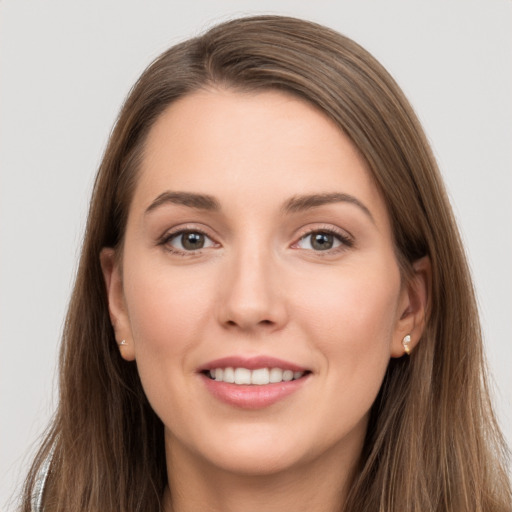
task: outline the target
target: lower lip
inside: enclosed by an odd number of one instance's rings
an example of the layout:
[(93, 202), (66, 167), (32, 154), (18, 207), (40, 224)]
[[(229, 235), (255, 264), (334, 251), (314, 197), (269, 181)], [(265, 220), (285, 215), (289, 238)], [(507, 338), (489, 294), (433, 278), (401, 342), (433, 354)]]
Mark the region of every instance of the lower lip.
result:
[(202, 374), (202, 377), (209, 392), (217, 399), (229, 405), (244, 409), (259, 409), (268, 407), (296, 392), (301, 388), (310, 375), (308, 374), (299, 379), (286, 382), (274, 383), (263, 385), (238, 385), (214, 380)]

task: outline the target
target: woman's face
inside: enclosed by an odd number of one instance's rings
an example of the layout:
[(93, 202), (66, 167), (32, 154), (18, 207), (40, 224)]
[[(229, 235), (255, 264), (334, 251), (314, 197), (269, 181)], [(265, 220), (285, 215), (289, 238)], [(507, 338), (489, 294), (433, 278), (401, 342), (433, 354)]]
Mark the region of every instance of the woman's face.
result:
[(390, 358), (402, 355), (401, 339), (415, 328), (410, 290), (401, 283), (387, 210), (364, 161), (348, 138), (325, 116), (307, 103), (281, 92), (244, 93), (222, 90), (196, 92), (172, 104), (150, 130), (128, 219), (121, 267), (109, 249), (102, 254), (111, 312), (118, 339), (128, 340), (121, 350), (124, 359), (135, 359), (146, 396), (165, 426), (168, 460), (187, 460), (244, 474), (272, 473), (330, 457), (338, 465), (342, 459), (355, 461), (362, 447), (369, 410), (377, 394)]

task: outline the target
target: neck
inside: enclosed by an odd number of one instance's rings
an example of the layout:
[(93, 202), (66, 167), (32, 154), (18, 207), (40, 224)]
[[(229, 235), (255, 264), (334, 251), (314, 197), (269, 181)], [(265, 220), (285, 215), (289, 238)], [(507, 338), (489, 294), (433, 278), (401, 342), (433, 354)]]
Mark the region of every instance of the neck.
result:
[(286, 509), (296, 512), (318, 510), (325, 512), (342, 510), (350, 484), (353, 478), (361, 450), (362, 444), (357, 450), (340, 457), (340, 452), (335, 449), (323, 454), (315, 459), (281, 471), (256, 474), (240, 474), (217, 467), (181, 449), (167, 450), (169, 484), (164, 499), (164, 512), (195, 512), (199, 510), (211, 512), (281, 512)]

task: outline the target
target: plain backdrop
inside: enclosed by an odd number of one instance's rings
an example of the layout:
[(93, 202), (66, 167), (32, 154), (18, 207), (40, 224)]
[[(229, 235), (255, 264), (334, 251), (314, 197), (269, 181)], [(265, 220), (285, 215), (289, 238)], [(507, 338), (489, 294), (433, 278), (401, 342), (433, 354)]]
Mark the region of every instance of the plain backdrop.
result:
[(512, 0), (436, 0), (284, 1), (140, 0), (0, 0), (0, 506), (0, 510), (15, 510), (9, 499), (17, 492), (38, 438), (53, 412), (57, 385), (55, 371), (60, 333), (76, 267), (91, 187), (109, 132), (122, 102), (134, 81), (152, 59), (172, 44), (200, 32), (212, 24), (235, 16), (257, 13), (280, 13), (307, 18), (330, 26), (351, 37), (368, 49), (385, 65), (405, 91), (423, 123), (441, 167), (465, 241), (479, 300), (488, 356), (495, 383), (494, 393), (498, 414), (509, 444), (512, 440), (512, 227)]

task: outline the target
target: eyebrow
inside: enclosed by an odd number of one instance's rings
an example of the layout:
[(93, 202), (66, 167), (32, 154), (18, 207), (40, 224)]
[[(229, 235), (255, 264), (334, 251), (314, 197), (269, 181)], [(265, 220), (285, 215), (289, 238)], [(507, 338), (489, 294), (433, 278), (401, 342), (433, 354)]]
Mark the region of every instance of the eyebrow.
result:
[(220, 211), (220, 205), (216, 199), (209, 195), (186, 192), (182, 192), (166, 191), (158, 196), (148, 207), (144, 213), (147, 214), (159, 207), (166, 204), (174, 204), (186, 206), (192, 208), (210, 211)]
[(322, 194), (318, 194), (294, 196), (286, 202), (283, 208), (284, 213), (291, 213), (300, 212), (319, 207), (328, 204), (343, 202), (353, 204), (363, 211), (371, 220), (374, 224), (375, 221), (369, 209), (360, 201), (355, 197), (349, 194), (341, 193), (324, 193)]
[[(319, 194), (301, 195), (291, 197), (283, 206), (282, 209), (283, 213), (293, 213), (302, 212), (328, 204), (343, 202), (353, 204), (363, 211), (371, 220), (374, 224), (375, 221), (369, 209), (360, 201), (355, 197), (349, 194), (343, 193), (323, 193)], [(158, 196), (149, 206), (144, 213), (147, 214), (161, 206), (167, 204), (175, 204), (197, 209), (209, 211), (220, 211), (221, 208), (219, 203), (213, 196), (202, 194), (188, 192), (166, 191)]]

